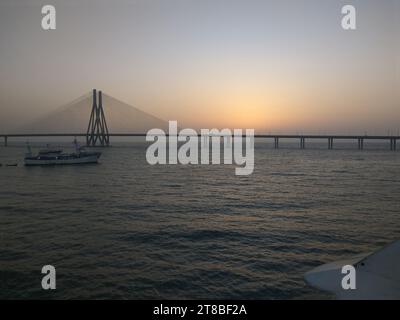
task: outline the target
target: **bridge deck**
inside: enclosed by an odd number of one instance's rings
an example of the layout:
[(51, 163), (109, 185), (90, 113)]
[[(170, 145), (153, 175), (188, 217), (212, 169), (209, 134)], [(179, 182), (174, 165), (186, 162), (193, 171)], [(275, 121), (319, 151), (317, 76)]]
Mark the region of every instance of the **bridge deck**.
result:
[[(376, 135), (316, 135), (301, 135), (279, 134), (262, 134), (258, 135), (255, 135), (255, 138), (266, 138), (299, 139), (303, 138), (306, 139), (346, 139), (353, 140), (357, 139), (374, 140), (383, 140), (400, 139), (400, 136)], [(37, 134), (0, 134), (0, 137), (5, 138), (9, 138), (16, 137), (14, 138), (25, 137), (85, 137), (88, 135), (85, 133), (39, 133)], [(145, 137), (148, 133), (110, 133), (109, 136), (112, 137)], [(165, 135), (168, 136), (168, 134)]]
[[(365, 135), (304, 135), (276, 134), (278, 135), (270, 134), (263, 135), (255, 135), (255, 138), (260, 139), (274, 139), (274, 145), (277, 150), (279, 147), (279, 139), (300, 139), (300, 149), (305, 149), (306, 139), (327, 139), (328, 143), (328, 149), (333, 149), (333, 144), (334, 140), (358, 140), (358, 150), (364, 150), (364, 140), (385, 140), (390, 141), (390, 150), (395, 151), (397, 148), (397, 142), (400, 138), (400, 136), (383, 136), (375, 135), (371, 136)], [(38, 133), (36, 134), (0, 134), (0, 137), (4, 138), (4, 146), (8, 146), (8, 139), (11, 138), (44, 137), (87, 137), (87, 133)], [(107, 135), (110, 137), (145, 137), (147, 133), (114, 133)], [(170, 136), (167, 133), (166, 136)]]

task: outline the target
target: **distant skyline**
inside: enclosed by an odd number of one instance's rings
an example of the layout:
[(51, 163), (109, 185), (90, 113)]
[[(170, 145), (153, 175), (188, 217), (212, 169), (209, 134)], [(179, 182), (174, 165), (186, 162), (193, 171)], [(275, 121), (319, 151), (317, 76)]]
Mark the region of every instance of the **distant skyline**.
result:
[[(274, 0), (88, 0), (82, 1), (2, 0), (0, 6), (0, 133), (22, 125), (46, 114), (95, 88), (155, 116), (165, 120), (176, 120), (183, 126), (198, 128), (224, 127), (235, 128), (254, 128), (260, 132), (316, 133), (397, 134), (400, 126), (400, 2), (395, 0)], [(346, 31), (341, 28), (341, 7), (346, 4), (353, 4), (357, 10), (357, 31)], [(41, 30), (41, 7), (46, 4), (53, 4), (57, 11), (57, 29), (52, 31)]]

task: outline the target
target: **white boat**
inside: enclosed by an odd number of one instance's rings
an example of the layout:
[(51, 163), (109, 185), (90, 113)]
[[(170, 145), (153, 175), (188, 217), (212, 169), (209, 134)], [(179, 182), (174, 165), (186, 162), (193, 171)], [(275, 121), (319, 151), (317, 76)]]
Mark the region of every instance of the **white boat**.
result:
[(78, 146), (76, 139), (74, 142), (76, 150), (76, 153), (65, 153), (61, 150), (40, 151), (36, 156), (32, 154), (30, 146), (28, 144), (28, 152), (24, 158), (24, 162), (25, 166), (38, 166), (61, 165), (68, 165), (98, 163), (98, 159), (101, 157), (101, 152), (86, 152), (83, 148)]
[[(366, 254), (362, 254), (351, 258), (326, 264), (316, 268), (305, 274), (305, 278), (306, 282), (315, 288), (335, 294), (338, 299), (351, 300), (396, 300), (400, 299), (400, 239), (375, 252)], [(342, 280), (347, 275), (342, 273), (342, 268), (349, 265), (355, 267), (355, 289), (344, 289), (342, 286)]]

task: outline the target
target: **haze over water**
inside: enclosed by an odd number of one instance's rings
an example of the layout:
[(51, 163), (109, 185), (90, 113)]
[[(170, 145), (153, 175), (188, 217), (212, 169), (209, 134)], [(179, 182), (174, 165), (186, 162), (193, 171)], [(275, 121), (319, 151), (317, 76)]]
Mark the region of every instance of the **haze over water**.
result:
[[(234, 176), (234, 166), (149, 166), (145, 160), (146, 143), (138, 142), (114, 143), (112, 148), (104, 149), (100, 165), (61, 167), (4, 167), (6, 163), (21, 162), (25, 149), (22, 143), (0, 149), (0, 208), (1, 220), (0, 273), (1, 281), (0, 298), (190, 298), (287, 299), (331, 297), (305, 286), (303, 274), (318, 265), (356, 254), (374, 250), (398, 238), (400, 222), (398, 195), (400, 191), (399, 152), (387, 152), (387, 145), (369, 144), (368, 150), (358, 151), (348, 144), (334, 145), (341, 150), (326, 150), (326, 142), (299, 151), (297, 144), (285, 143), (280, 150), (273, 150), (270, 143), (257, 142), (255, 150), (256, 164), (254, 174), (247, 177)], [(41, 267), (47, 263), (57, 267), (57, 290), (49, 293), (41, 289)]]

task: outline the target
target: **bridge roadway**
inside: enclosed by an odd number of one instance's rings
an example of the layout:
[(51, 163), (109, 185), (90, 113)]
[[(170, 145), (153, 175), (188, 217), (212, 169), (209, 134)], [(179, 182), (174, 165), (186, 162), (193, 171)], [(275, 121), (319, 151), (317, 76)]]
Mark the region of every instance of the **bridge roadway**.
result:
[[(278, 149), (279, 145), (280, 139), (298, 139), (300, 142), (300, 148), (305, 150), (306, 144), (305, 145), (306, 140), (325, 139), (328, 141), (328, 149), (333, 149), (333, 140), (354, 140), (358, 141), (358, 149), (364, 150), (364, 140), (385, 140), (390, 142), (390, 150), (395, 151), (397, 148), (397, 142), (400, 138), (399, 136), (362, 135), (311, 135), (275, 134), (262, 134), (260, 135), (255, 135), (255, 139), (274, 139), (274, 148)], [(87, 133), (39, 133), (37, 134), (0, 134), (0, 138), (4, 138), (4, 146), (7, 146), (9, 138), (18, 138), (41, 137), (86, 137)], [(110, 133), (109, 137), (145, 137), (148, 133)]]

